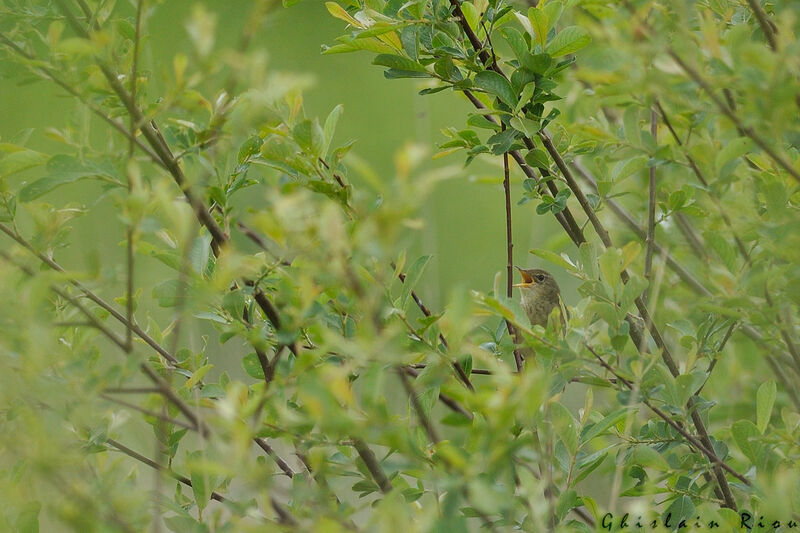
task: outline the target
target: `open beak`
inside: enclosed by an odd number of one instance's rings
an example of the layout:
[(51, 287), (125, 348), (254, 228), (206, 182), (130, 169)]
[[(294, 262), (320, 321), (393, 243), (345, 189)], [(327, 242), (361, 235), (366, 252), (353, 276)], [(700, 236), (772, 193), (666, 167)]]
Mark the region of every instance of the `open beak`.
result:
[(521, 268), (522, 267), (515, 266), (519, 271), (522, 277), (522, 282), (517, 284), (512, 285), (515, 287), (526, 287), (534, 284), (535, 282), (532, 276), (530, 276), (526, 270)]

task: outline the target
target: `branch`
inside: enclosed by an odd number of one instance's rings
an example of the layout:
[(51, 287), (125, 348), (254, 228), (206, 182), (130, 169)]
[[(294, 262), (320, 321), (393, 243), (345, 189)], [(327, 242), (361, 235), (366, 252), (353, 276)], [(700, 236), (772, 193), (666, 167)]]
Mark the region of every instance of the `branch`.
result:
[(383, 494), (388, 494), (393, 488), (391, 483), (386, 476), (374, 453), (362, 439), (355, 438), (353, 441), (353, 446), (361, 458), (364, 462), (374, 481)]
[[(459, 378), (469, 390), (474, 392), (474, 387), (464, 369), (458, 360), (454, 359), (452, 365), (456, 372)], [(412, 298), (425, 317), (429, 317), (433, 314), (422, 301), (414, 290), (412, 288), (411, 293)], [(444, 336), (440, 331), (439, 338), (446, 350), (450, 347)], [(405, 283), (406, 276), (403, 272), (399, 272), (398, 277), (402, 283)], [(391, 263), (392, 268), (396, 270), (397, 268), (394, 262)]]
[[(108, 438), (106, 441), (109, 445), (128, 456), (160, 472), (164, 472), (171, 477), (186, 486), (192, 487), (192, 483), (190, 479), (173, 471), (169, 468), (159, 464), (152, 460), (136, 452), (113, 439)], [(279, 518), (280, 522), (293, 525), (299, 525), (285, 507), (273, 497), (270, 497), (270, 503)], [(210, 498), (221, 503), (228, 502), (227, 498), (215, 491), (210, 492)]]
[[(800, 173), (784, 156), (773, 149), (771, 145), (752, 128), (745, 125), (737, 115), (732, 107), (720, 97), (716, 93), (713, 86), (706, 80), (675, 51), (672, 47), (668, 46), (665, 51), (709, 97), (722, 114), (729, 119), (740, 132), (749, 138), (765, 152), (778, 166), (782, 168), (797, 181), (800, 182)], [(654, 32), (646, 21), (640, 20), (640, 26), (648, 38)], [(628, 0), (623, 1), (631, 13), (635, 14), (635, 10)]]
[[(735, 470), (717, 456), (713, 450), (713, 447), (708, 448), (693, 436), (687, 432), (667, 414), (658, 408), (654, 406), (650, 400), (643, 396), (642, 401), (658, 416), (666, 422), (697, 449), (703, 453), (714, 464), (728, 472), (748, 486), (752, 485), (751, 481)], [(592, 353), (599, 363), (616, 377), (618, 381), (624, 384), (629, 390), (633, 390), (634, 384), (622, 376), (610, 365), (589, 345), (585, 344), (588, 350)]]
[[(683, 143), (673, 127), (665, 110), (657, 99), (655, 104), (658, 109), (665, 124), (686, 158), (688, 163), (700, 182), (707, 189), (711, 189), (708, 182), (693, 158), (686, 149)], [(739, 252), (747, 263), (750, 263), (750, 256), (748, 251), (738, 234), (734, 229), (731, 221), (721, 202), (720, 198), (713, 194), (709, 194), (716, 207), (723, 221), (730, 231), (736, 243)], [(691, 245), (695, 248), (695, 253), (703, 247), (698, 248), (694, 241), (698, 239), (688, 231), (689, 227), (685, 224), (681, 225), (683, 218), (682, 214), (678, 212), (677, 222), (686, 235)], [(697, 254), (703, 258), (704, 254)]]
[[(554, 197), (558, 194), (558, 190), (556, 186), (552, 181), (548, 181), (545, 188), (533, 170), (527, 163), (524, 158), (518, 150), (513, 150), (508, 152), (526, 176), (526, 177), (534, 180), (541, 195)], [(577, 223), (571, 213), (567, 206), (563, 211), (559, 212), (554, 215), (556, 219), (573, 241), (580, 243), (585, 242), (582, 230)], [(462, 91), (476, 109), (485, 110), (486, 108), (480, 100), (469, 90)], [(497, 120), (491, 115), (484, 115), (486, 119), (494, 124), (498, 124)], [(540, 168), (539, 170), (544, 178), (550, 175), (547, 169)], [(532, 146), (532, 141), (526, 137), (523, 139), (527, 146)]]
[[(429, 417), (427, 416), (411, 383), (402, 367), (397, 369), (398, 375), (411, 403), (413, 409), (420, 423), (423, 427), (428, 437), (428, 439), (433, 445), (437, 445), (441, 440)], [(495, 530), (493, 523), (485, 513), (475, 508), (483, 522), (490, 530)], [(442, 460), (448, 468), (452, 466), (446, 455), (442, 455)], [(470, 498), (466, 488), (462, 491), (468, 503)]]
[[(614, 246), (609, 235), (586, 198), (560, 154), (553, 145), (545, 131), (541, 131), (540, 136), (546, 149), (557, 165), (604, 245), (608, 248)], [(661, 358), (673, 376), (677, 377), (680, 373), (677, 365), (657, 326), (653, 320), (641, 296), (638, 296), (634, 302), (645, 325), (649, 331), (656, 345), (661, 351)], [(693, 409), (694, 401), (690, 398), (687, 404), (694, 425), (701, 439), (706, 446), (713, 448), (704, 423), (698, 413)], [(726, 506), (736, 511), (736, 504), (731, 494), (724, 474), (715, 466), (717, 481), (725, 497)], [(638, 333), (635, 328), (629, 328), (629, 334), (637, 349), (643, 349), (643, 343), (641, 338), (637, 339)], [(629, 281), (629, 275), (625, 269), (619, 274), (624, 284)]]
[(771, 49), (775, 52), (777, 52), (777, 42), (776, 37), (777, 29), (774, 25), (768, 18), (759, 1), (760, 0), (747, 0), (747, 2), (754, 14)]
[[(708, 289), (665, 249), (656, 242), (653, 246), (657, 252), (664, 257), (668, 266), (699, 296), (710, 298), (714, 297), (713, 293)], [(605, 203), (614, 215), (627, 226), (641, 240), (646, 240), (646, 231), (642, 229), (628, 212), (613, 199), (605, 199)], [(795, 393), (792, 386), (787, 382), (783, 372), (779, 370), (780, 366), (772, 355), (765, 355), (766, 360), (779, 380), (790, 395), (796, 408), (800, 411), (800, 398)], [(765, 342), (762, 334), (749, 325), (742, 325), (739, 330), (767, 351), (774, 349)], [(577, 161), (573, 161), (572, 165), (588, 185), (597, 193), (597, 187), (596, 182), (586, 169)]]
[[(644, 278), (651, 283), (651, 274), (653, 251), (653, 247), (655, 240), (655, 214), (656, 192), (656, 166), (651, 166), (649, 170), (648, 221), (648, 228), (646, 242), (646, 248), (644, 268)], [(651, 134), (657, 146), (657, 117), (654, 109), (651, 109), (650, 117), (651, 125)]]

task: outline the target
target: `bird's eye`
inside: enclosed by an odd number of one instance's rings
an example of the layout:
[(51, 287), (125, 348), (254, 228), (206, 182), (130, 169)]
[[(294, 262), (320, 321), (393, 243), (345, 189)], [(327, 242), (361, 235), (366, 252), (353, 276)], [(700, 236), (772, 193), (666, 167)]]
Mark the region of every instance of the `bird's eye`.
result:
[(543, 282), (544, 280), (544, 276), (540, 274), (539, 274), (535, 276), (535, 280), (538, 282)]

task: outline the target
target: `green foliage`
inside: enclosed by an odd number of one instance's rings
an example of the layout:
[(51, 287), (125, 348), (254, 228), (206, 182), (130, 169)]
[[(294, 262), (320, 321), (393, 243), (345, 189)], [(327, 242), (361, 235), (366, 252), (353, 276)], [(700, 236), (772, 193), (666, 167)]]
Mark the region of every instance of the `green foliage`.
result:
[[(81, 109), (65, 127), (21, 134), (0, 144), (0, 398), (2, 441), (0, 530), (29, 532), (54, 524), (72, 531), (139, 531), (156, 522), (170, 531), (459, 531), (463, 530), (588, 531), (605, 528), (604, 515), (630, 513), (673, 529), (697, 519), (738, 527), (741, 511), (786, 522), (800, 514), (798, 357), (800, 132), (796, 119), (800, 18), (790, 2), (631, 3), (546, 1), (524, 7), (501, 0), (344, 0), (324, 4), (342, 35), (322, 53), (366, 52), (388, 79), (411, 78), (421, 97), (446, 102), (465, 96), (472, 109), (459, 124), (444, 129), (437, 159), (456, 152), (505, 176), (507, 236), (498, 264), (526, 264), (525, 254), (513, 256), (512, 219), (556, 220), (559, 234), (531, 252), (580, 297), (563, 297), (565, 329), (555, 308), (548, 327), (532, 326), (500, 272), (491, 291), (458, 289), (439, 302), (423, 301), (437, 258), (408, 251), (429, 196), (444, 178), (476, 189), (453, 167), (429, 168), (425, 146), (398, 148), (393, 171), (378, 175), (335, 130), (347, 115), (338, 104), (317, 119), (304, 110), (303, 79), (263, 69), (261, 53), (247, 47), (278, 2), (255, 1), (238, 45), (229, 49), (209, 8), (198, 5), (186, 16), (186, 35), (165, 58), (152, 47), (148, 24), (159, 3), (5, 1), (0, 8), (1, 82), (45, 84)], [(459, 269), (469, 270), (487, 250), (468, 242)], [(88, 241), (101, 236), (101, 257), (88, 253)], [(496, 214), (473, 213), (476, 226)]]

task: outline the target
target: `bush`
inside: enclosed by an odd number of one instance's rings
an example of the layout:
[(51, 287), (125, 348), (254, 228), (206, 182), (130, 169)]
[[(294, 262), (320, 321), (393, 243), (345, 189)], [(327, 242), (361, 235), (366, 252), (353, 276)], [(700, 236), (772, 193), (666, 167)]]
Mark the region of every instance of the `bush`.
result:
[[(498, 0), (344, 0), (324, 4), (343, 34), (323, 53), (361, 52), (390, 79), (413, 78), (421, 97), (446, 102), (465, 97), (474, 109), (443, 133), (437, 157), (460, 153), (467, 164), (490, 165), (504, 196), (506, 271), (497, 274), (492, 292), (454, 290), (443, 303), (421, 300), (429, 256), (408, 253), (421, 226), (420, 210), (441, 181), (464, 176), (458, 167), (429, 165), (425, 146), (398, 148), (394, 176), (377, 176), (334, 134), (344, 109), (336, 105), (323, 120), (305, 114), (304, 79), (264, 70), (262, 55), (250, 45), (277, 6), (270, 0), (255, 2), (232, 48), (219, 41), (214, 12), (198, 4), (186, 21), (192, 52), (165, 57), (152, 45), (147, 23), (159, 2), (56, 1), (3, 3), (0, 27), (3, 83), (50, 84), (82, 110), (66, 128), (22, 133), (0, 145), (0, 293), (0, 399), (3, 410), (0, 485), (6, 498), (0, 518), (3, 531), (230, 531), (423, 531), (502, 530), (553, 531), (789, 528), (800, 519), (798, 353), (800, 154), (797, 9), (790, 1), (630, 2), (546, 0), (529, 6)], [(531, 252), (564, 283), (577, 285), (580, 300), (564, 309), (565, 329), (555, 308), (546, 327), (531, 325), (513, 290), (514, 265), (534, 262), (514, 247), (512, 216), (528, 216), (527, 202), (535, 202), (535, 224), (554, 219), (558, 235)], [(463, 268), (480, 259), (484, 242), (462, 251)], [(92, 255), (88, 234), (98, 237), (102, 257)], [(462, 179), (460, 189), (486, 187)], [(491, 215), (474, 213), (476, 225)]]

